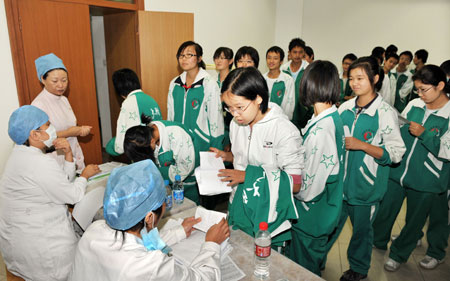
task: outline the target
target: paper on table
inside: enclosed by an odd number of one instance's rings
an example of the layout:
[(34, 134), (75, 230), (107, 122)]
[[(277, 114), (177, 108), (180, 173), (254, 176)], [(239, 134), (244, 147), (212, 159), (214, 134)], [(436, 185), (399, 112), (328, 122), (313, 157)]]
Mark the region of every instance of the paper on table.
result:
[(208, 210), (200, 206), (196, 208), (195, 218), (201, 217), (202, 218), (201, 222), (198, 223), (194, 225), (194, 229), (195, 228), (204, 232), (207, 232), (211, 226), (218, 223), (223, 219), (221, 218), (226, 218), (227, 214), (220, 212)]
[(245, 277), (246, 276), (244, 272), (237, 266), (229, 256), (227, 256), (221, 260), (221, 275), (222, 273), (221, 280), (224, 281), (236, 281), (241, 279)]
[(98, 165), (101, 172), (89, 178), (88, 181), (91, 181), (100, 179), (110, 175), (110, 174), (114, 168), (120, 167), (125, 165), (125, 164), (118, 162), (107, 162), (109, 163), (105, 163)]
[(83, 230), (86, 230), (89, 225), (91, 224), (94, 217), (96, 213), (103, 205), (103, 199), (105, 191), (105, 187), (98, 187), (87, 193), (85, 195), (82, 200), (75, 204), (72, 214), (73, 217), (78, 223)]
[(228, 193), (232, 191), (231, 187), (227, 186), (228, 182), (222, 182), (220, 178), (217, 175), (219, 170), (225, 168), (225, 167), (221, 158), (216, 158), (215, 153), (211, 152), (200, 152), (200, 166), (195, 169), (195, 176), (198, 184), (199, 190), (200, 195), (214, 195), (224, 193)]

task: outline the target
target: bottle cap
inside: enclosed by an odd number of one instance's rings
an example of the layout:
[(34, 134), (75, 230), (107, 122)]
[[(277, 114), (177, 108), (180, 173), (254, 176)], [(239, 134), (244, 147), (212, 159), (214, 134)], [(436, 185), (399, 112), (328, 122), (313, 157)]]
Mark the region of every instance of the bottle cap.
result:
[(169, 180), (164, 180), (164, 185), (167, 186), (171, 183), (170, 182)]
[(180, 175), (176, 175), (175, 178), (176, 181), (181, 181), (181, 176)]
[(268, 226), (267, 222), (260, 222), (259, 227), (259, 229), (263, 231), (267, 231), (268, 230)]

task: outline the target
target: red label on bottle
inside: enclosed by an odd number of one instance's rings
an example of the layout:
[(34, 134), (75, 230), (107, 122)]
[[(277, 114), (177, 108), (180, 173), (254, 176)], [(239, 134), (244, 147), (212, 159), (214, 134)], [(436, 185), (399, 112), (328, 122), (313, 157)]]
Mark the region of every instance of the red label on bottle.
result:
[(271, 248), (270, 246), (262, 247), (255, 244), (255, 255), (259, 257), (265, 258), (270, 256), (271, 252)]

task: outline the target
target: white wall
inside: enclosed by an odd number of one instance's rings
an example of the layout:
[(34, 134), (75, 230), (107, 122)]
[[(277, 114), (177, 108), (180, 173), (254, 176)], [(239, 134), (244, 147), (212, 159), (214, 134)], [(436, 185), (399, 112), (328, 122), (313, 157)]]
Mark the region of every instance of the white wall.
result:
[(194, 13), (194, 40), (202, 46), (204, 54), (203, 59), (208, 64), (212, 64), (214, 51), (221, 46), (231, 47), (235, 53), (239, 47), (245, 45), (253, 46), (258, 50), (260, 58), (260, 68), (262, 72), (266, 69), (265, 56), (266, 50), (273, 45), (275, 28), (275, 18), (276, 2), (272, 0), (234, 0), (222, 1), (200, 0), (187, 1), (183, 0), (145, 0), (145, 9), (149, 11), (162, 11)]
[(286, 59), (287, 61), (287, 55), (289, 42), (294, 38), (298, 37), (302, 38), (302, 25), (303, 11), (304, 0), (276, 0), (275, 33), (275, 37), (274, 44), (282, 48), (285, 52)]
[(0, 1), (0, 66), (0, 79), (1, 91), (0, 114), (0, 174), (3, 172), (4, 166), (13, 146), (13, 142), (9, 137), (7, 132), (8, 126), (8, 121), (11, 114), (18, 106), (18, 100), (11, 53), (9, 37), (8, 33), (4, 1)]
[(450, 59), (450, 1), (446, 0), (430, 0), (426, 1), (418, 0), (381, 0), (377, 1), (369, 0), (305, 0), (303, 18), (303, 39), (314, 49), (316, 58), (331, 60), (341, 69), (341, 59), (347, 53), (352, 52), (359, 56), (369, 55), (374, 46), (386, 47), (392, 43), (398, 47), (400, 52), (404, 50), (409, 50), (414, 53), (418, 49), (426, 49), (430, 53), (428, 63), (440, 65), (444, 60)]

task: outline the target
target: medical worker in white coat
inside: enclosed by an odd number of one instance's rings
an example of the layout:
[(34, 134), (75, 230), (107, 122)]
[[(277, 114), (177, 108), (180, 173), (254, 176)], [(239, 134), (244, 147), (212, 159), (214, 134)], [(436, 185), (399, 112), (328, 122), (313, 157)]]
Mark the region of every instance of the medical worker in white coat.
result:
[(158, 169), (152, 161), (147, 159), (124, 167), (117, 168), (111, 173), (104, 196), (104, 214), (105, 220), (99, 220), (90, 225), (78, 244), (73, 269), (69, 280), (80, 281), (92, 280), (99, 281), (106, 281), (121, 280), (125, 281), (158, 280), (170, 281), (197, 280), (212, 281), (221, 279), (220, 268), (220, 245), (229, 235), (229, 230), (227, 222), (223, 220), (210, 228), (206, 234), (205, 242), (199, 250), (199, 254), (194, 258), (189, 266), (176, 263), (174, 258), (167, 255), (170, 250), (169, 246), (178, 242), (191, 234), (193, 225), (197, 223), (202, 219), (186, 218), (181, 225), (159, 234), (157, 227), (159, 220), (164, 215), (166, 193), (161, 175)]
[[(226, 78), (222, 86), (222, 98), (226, 105), (225, 109), (231, 113), (234, 117), (230, 125), (231, 152), (220, 151), (214, 148), (210, 148), (218, 157), (222, 157), (223, 161), (233, 162), (234, 169), (221, 170), (219, 174), (223, 181), (230, 181), (229, 185), (234, 186), (245, 181), (245, 172), (247, 165), (261, 166), (266, 165), (281, 169), (290, 175), (293, 180), (293, 188), (294, 194), (300, 190), (301, 180), (301, 172), (304, 160), (304, 150), (299, 130), (291, 123), (278, 105), (274, 103), (269, 103), (269, 97), (267, 85), (262, 74), (254, 67), (234, 69)], [(234, 198), (232, 194), (230, 201)]]
[[(6, 164), (5, 170), (0, 182), (0, 249), (8, 270), (15, 275), (27, 280), (42, 281), (66, 280), (71, 268), (76, 245), (78, 239), (73, 229), (71, 217), (68, 212), (66, 204), (75, 204), (83, 198), (88, 178), (99, 171), (97, 165), (89, 165), (82, 171), (81, 176), (75, 179), (75, 164), (69, 142), (65, 139), (56, 138), (56, 129), (50, 124), (48, 115), (37, 107), (29, 105), (25, 105), (14, 111), (10, 118), (8, 130), (9, 135), (16, 144)], [(57, 150), (63, 151), (65, 158), (63, 169), (54, 158), (44, 152), (44, 148), (54, 145)]]

